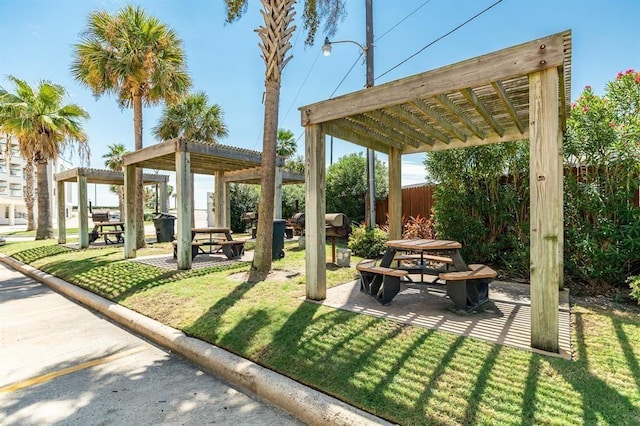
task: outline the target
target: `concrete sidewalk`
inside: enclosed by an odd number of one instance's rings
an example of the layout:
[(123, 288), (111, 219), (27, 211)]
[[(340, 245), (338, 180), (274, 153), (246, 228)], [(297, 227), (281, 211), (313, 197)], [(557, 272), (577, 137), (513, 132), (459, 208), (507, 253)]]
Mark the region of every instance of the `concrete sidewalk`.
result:
[(373, 425), (390, 423), (329, 396), (215, 346), (187, 336), (181, 332), (130, 310), (46, 273), (24, 264), (4, 254), (0, 254), (0, 261), (17, 270), (39, 281), (60, 293), (98, 312), (116, 322), (165, 348), (181, 355), (217, 376), (242, 389), (249, 391), (276, 406), (290, 413), (300, 420), (308, 424), (327, 425)]

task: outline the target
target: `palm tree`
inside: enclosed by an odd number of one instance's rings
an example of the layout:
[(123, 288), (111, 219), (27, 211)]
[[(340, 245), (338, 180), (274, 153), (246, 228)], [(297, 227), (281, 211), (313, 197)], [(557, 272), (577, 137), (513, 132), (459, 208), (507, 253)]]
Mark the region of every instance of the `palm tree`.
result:
[(286, 159), (289, 159), (295, 155), (297, 148), (297, 144), (293, 132), (289, 130), (285, 129), (278, 129), (277, 138), (277, 155)]
[[(259, 211), (258, 234), (249, 279), (251, 281), (261, 281), (266, 278), (271, 268), (272, 252), (273, 215), (275, 184), (275, 174), (278, 115), (282, 71), (290, 59), (287, 55), (291, 47), (290, 39), (296, 27), (291, 24), (295, 13), (294, 8), (295, 0), (261, 0), (264, 23), (257, 31), (261, 40), (260, 46), (265, 64), (265, 85), (262, 163), (262, 169)], [(328, 36), (335, 32), (338, 20), (344, 15), (344, 0), (305, 0), (303, 20), (307, 35), (306, 44), (312, 45), (321, 20), (325, 19), (325, 29)], [(228, 23), (240, 18), (247, 9), (248, 0), (225, 0)]]
[(155, 136), (160, 140), (164, 140), (181, 137), (191, 140), (195, 140), (213, 143), (218, 143), (219, 139), (228, 136), (227, 128), (223, 121), (223, 113), (222, 109), (218, 104), (210, 105), (207, 95), (203, 92), (197, 92), (188, 95), (176, 104), (165, 107), (158, 124), (152, 130)]
[[(108, 145), (109, 152), (102, 156), (105, 160), (104, 165), (110, 170), (118, 172), (122, 172), (123, 168), (123, 156), (129, 152), (123, 144), (114, 144), (112, 145)], [(110, 189), (118, 195), (119, 209), (122, 218), (124, 210), (124, 190), (122, 185), (113, 185)]]
[[(117, 95), (120, 107), (133, 107), (135, 151), (143, 147), (142, 128), (142, 105), (156, 105), (164, 101), (169, 104), (177, 102), (187, 91), (191, 82), (186, 70), (185, 56), (181, 41), (175, 32), (157, 19), (148, 15), (142, 8), (129, 5), (112, 15), (105, 11), (95, 11), (89, 16), (88, 25), (82, 36), (81, 42), (75, 45), (75, 57), (71, 66), (71, 72), (77, 80), (91, 89), (96, 97), (106, 93)], [(143, 201), (141, 197), (136, 198), (136, 221), (137, 225), (136, 248), (145, 246), (143, 220)], [(138, 186), (135, 193), (142, 194), (142, 169), (137, 169)]]
[(18, 137), (20, 154), (28, 161), (32, 159), (36, 163), (38, 220), (36, 240), (53, 238), (53, 230), (51, 217), (49, 193), (49, 177), (47, 170), (49, 160), (56, 160), (60, 151), (64, 150), (69, 143), (78, 143), (78, 152), (84, 160), (88, 155), (87, 137), (82, 128), (81, 121), (89, 118), (89, 114), (81, 107), (75, 104), (63, 104), (64, 98), (67, 94), (65, 87), (46, 81), (40, 81), (35, 91), (28, 83), (13, 76), (9, 76), (16, 89), (15, 94), (6, 92), (2, 95), (1, 120), (3, 130)]

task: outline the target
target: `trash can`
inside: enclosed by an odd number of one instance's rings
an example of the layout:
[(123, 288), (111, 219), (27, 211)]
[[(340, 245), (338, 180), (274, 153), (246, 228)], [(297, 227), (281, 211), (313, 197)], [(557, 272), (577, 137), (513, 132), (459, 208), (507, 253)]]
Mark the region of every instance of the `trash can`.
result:
[(284, 239), (286, 227), (286, 220), (276, 219), (273, 223), (273, 231), (272, 254), (272, 259), (275, 260), (283, 258), (285, 256), (284, 249)]
[(156, 214), (155, 218), (153, 220), (156, 231), (157, 242), (168, 242), (173, 241), (174, 237), (174, 227), (176, 216), (161, 212)]
[(339, 248), (337, 250), (337, 254), (336, 265), (339, 267), (350, 267), (350, 261), (351, 249)]

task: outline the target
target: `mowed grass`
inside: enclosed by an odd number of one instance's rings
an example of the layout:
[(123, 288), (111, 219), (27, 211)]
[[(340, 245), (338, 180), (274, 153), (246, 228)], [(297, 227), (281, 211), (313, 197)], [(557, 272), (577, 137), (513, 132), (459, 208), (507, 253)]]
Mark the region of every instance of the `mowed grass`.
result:
[[(572, 344), (576, 354), (574, 361), (545, 356), (464, 337), (329, 308), (301, 300), (305, 293), (304, 252), (287, 243), (285, 259), (273, 262), (273, 278), (259, 283), (248, 283), (244, 278), (249, 266), (241, 263), (228, 268), (214, 268), (181, 272), (164, 270), (123, 259), (120, 247), (69, 251), (51, 242), (8, 243), (1, 251), (189, 334), (217, 345), (393, 422), (409, 425), (426, 424), (547, 424), (556, 425), (595, 424), (640, 424), (640, 318), (637, 310), (607, 310), (587, 304), (572, 306)], [(355, 268), (328, 268), (327, 277), (330, 287), (356, 278)], [(169, 245), (156, 245), (138, 251), (138, 256), (171, 250)]]

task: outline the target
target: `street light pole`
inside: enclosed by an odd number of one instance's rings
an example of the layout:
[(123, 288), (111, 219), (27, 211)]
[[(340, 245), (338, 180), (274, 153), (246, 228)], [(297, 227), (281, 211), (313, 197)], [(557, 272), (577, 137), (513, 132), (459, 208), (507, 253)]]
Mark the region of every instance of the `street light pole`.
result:
[[(366, 88), (374, 87), (374, 66), (373, 43), (373, 21), (372, 0), (365, 0), (366, 24), (366, 44), (364, 46), (357, 42), (351, 40), (331, 41), (326, 36), (322, 49), (324, 56), (329, 56), (331, 52), (331, 45), (339, 43), (351, 43), (357, 45), (362, 50), (365, 55), (366, 69)], [(375, 193), (375, 151), (367, 147), (367, 175), (368, 185), (367, 198), (369, 202), (367, 214), (367, 226), (370, 228), (375, 228), (376, 222)]]
[[(366, 22), (366, 47), (365, 51), (366, 61), (366, 88), (374, 87), (374, 76), (373, 21), (372, 0), (365, 0)], [(371, 229), (375, 228), (376, 223), (375, 188), (375, 152), (372, 148), (367, 148), (368, 191), (369, 199), (369, 220), (368, 225)]]

